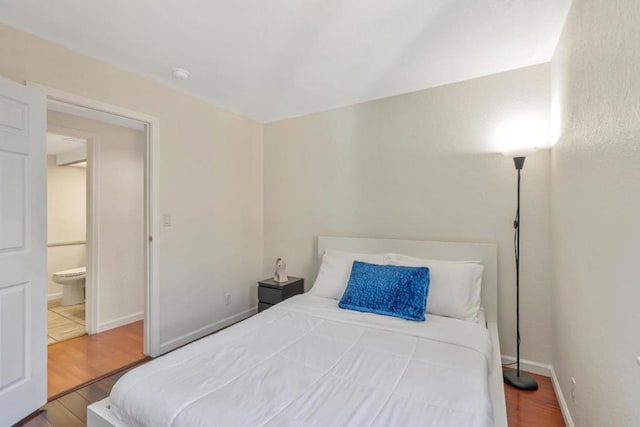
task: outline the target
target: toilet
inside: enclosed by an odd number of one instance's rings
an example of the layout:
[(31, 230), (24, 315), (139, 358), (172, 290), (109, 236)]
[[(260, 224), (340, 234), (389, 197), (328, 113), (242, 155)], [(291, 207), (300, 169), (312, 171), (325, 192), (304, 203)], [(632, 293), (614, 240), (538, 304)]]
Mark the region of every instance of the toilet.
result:
[(56, 283), (63, 285), (62, 299), (61, 304), (63, 306), (73, 305), (77, 304), (84, 303), (85, 299), (85, 289), (86, 267), (80, 267), (57, 272), (52, 275), (52, 280)]

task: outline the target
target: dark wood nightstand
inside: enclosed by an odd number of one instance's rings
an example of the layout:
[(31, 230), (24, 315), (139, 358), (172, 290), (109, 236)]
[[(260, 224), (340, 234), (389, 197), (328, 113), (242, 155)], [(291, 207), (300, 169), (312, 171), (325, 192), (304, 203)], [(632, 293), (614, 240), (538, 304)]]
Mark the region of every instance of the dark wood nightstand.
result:
[(272, 278), (263, 280), (258, 282), (258, 298), (259, 302), (258, 307), (258, 311), (260, 312), (286, 299), (296, 295), (304, 293), (304, 279), (295, 277), (289, 276), (289, 281), (280, 283), (275, 281)]

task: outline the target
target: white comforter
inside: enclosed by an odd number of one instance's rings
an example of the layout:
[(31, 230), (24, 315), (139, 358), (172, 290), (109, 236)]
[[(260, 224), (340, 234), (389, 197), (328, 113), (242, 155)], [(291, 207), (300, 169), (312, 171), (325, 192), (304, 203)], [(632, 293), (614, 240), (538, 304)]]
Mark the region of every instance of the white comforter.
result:
[(335, 300), (303, 295), (290, 299), (234, 326), (182, 348), (133, 370), (118, 381), (111, 393), (112, 411), (125, 423), (132, 426), (346, 426), (492, 426), (492, 411), (488, 388), (488, 378), (491, 356), (491, 343), (486, 329), (478, 324), (429, 315), (426, 322), (414, 322), (395, 318), (339, 309)]

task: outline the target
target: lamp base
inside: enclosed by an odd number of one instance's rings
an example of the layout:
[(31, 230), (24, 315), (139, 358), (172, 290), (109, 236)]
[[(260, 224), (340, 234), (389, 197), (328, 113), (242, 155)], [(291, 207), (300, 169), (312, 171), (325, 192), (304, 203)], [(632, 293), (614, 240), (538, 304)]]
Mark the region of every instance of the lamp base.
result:
[(503, 372), (503, 378), (505, 383), (511, 386), (522, 390), (526, 390), (533, 391), (538, 389), (538, 385), (535, 379), (526, 373), (521, 370), (518, 377), (518, 371), (514, 369), (508, 369)]

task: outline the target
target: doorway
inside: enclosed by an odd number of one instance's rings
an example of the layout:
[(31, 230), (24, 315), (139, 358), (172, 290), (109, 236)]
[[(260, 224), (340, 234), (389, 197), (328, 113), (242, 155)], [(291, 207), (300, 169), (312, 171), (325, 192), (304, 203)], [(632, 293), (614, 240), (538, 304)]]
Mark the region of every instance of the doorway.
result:
[[(139, 361), (141, 357), (158, 355), (159, 334), (156, 315), (157, 301), (157, 268), (156, 231), (157, 205), (157, 166), (158, 120), (152, 117), (37, 85), (27, 83), (47, 93), (48, 131), (86, 141), (87, 207), (86, 252), (86, 329), (87, 335), (49, 348), (49, 362), (57, 354), (65, 358), (77, 349), (61, 350), (64, 345), (77, 345), (89, 349), (93, 342), (97, 347), (93, 353), (114, 354), (103, 344), (128, 342), (129, 349), (117, 354), (122, 355), (137, 345), (138, 351), (120, 359), (110, 357), (107, 371), (94, 370), (91, 377), (77, 383), (78, 387)], [(79, 120), (99, 122), (104, 126), (121, 128), (130, 134), (137, 133), (141, 135), (139, 158), (140, 162), (140, 189), (136, 199), (140, 204), (138, 235), (132, 240), (140, 244), (139, 256), (127, 256), (117, 261), (105, 260), (109, 243), (121, 244), (134, 233), (116, 227), (115, 231), (106, 231), (100, 227), (100, 222), (105, 219), (105, 207), (123, 203), (120, 192), (132, 186), (126, 178), (114, 184), (110, 195), (105, 189), (105, 173), (109, 167), (108, 162), (117, 168), (121, 179), (128, 160), (114, 159), (113, 146), (98, 132), (85, 126), (79, 126), (60, 119), (71, 116)], [(136, 298), (122, 294), (132, 290), (131, 283), (127, 283), (114, 295), (111, 284), (124, 276), (112, 273), (108, 278), (106, 265), (118, 265), (125, 269), (127, 262), (130, 267), (138, 267), (141, 284), (139, 289), (140, 305), (137, 309), (121, 311), (124, 306)], [(54, 375), (49, 368), (49, 385), (54, 376), (60, 375), (59, 367)], [(91, 190), (97, 187), (103, 190), (101, 194), (92, 194)], [(50, 399), (61, 392), (59, 387), (55, 393), (47, 393)], [(110, 304), (111, 312), (107, 313), (104, 307)], [(93, 365), (103, 365), (104, 361), (99, 361)], [(125, 138), (121, 134), (116, 140)]]
[(146, 268), (145, 287), (144, 334), (144, 354), (153, 357), (160, 355), (159, 300), (159, 201), (159, 119), (153, 116), (63, 91), (33, 82), (27, 81), (25, 86), (37, 89), (45, 94), (47, 103), (56, 103), (64, 105), (76, 110), (78, 114), (84, 111), (93, 111), (106, 113), (125, 120), (128, 119), (144, 123), (146, 131), (144, 184), (146, 245), (145, 250), (145, 264)]

